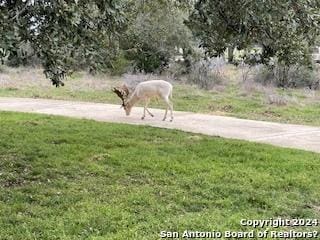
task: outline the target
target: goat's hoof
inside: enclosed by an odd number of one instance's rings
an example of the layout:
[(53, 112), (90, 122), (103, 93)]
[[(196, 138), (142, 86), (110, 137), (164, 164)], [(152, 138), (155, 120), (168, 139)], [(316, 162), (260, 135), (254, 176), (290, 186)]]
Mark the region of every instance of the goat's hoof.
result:
[(173, 122), (173, 119), (171, 119), (170, 122)]
[(167, 120), (165, 119), (165, 118), (161, 120), (163, 121)]
[(146, 117), (141, 117), (141, 120), (144, 120), (145, 118)]
[(151, 117), (154, 117), (153, 113), (152, 115), (151, 113)]

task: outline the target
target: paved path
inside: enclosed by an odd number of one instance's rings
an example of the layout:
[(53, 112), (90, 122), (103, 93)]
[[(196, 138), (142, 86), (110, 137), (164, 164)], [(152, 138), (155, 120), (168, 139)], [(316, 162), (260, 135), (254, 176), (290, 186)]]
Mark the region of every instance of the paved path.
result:
[(165, 111), (157, 109), (149, 109), (155, 114), (154, 118), (147, 116), (145, 120), (141, 120), (142, 108), (134, 107), (131, 116), (125, 116), (124, 111), (117, 105), (97, 103), (79, 102), (39, 99), (17, 98), (0, 98), (0, 110), (37, 113), (67, 116), (79, 118), (92, 119), (99, 121), (146, 125), (163, 128), (178, 129), (190, 132), (199, 133), (209, 135), (267, 143), (274, 145), (308, 150), (320, 153), (320, 127), (313, 127), (298, 125), (284, 124), (240, 119), (229, 117), (200, 114), (185, 112), (175, 112), (175, 118), (173, 122), (163, 122), (161, 120)]

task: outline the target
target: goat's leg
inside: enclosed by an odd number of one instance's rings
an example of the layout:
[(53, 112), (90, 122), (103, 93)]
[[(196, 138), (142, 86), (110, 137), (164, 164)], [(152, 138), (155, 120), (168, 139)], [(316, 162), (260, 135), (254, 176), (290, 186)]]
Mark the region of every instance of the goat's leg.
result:
[(147, 113), (152, 117), (154, 117), (154, 115), (146, 108)]
[(165, 97), (167, 98), (164, 99), (167, 105), (166, 112), (165, 110), (165, 115), (163, 120), (165, 120), (167, 116), (168, 107), (170, 110), (170, 114), (171, 118), (170, 121), (173, 121), (173, 105), (171, 101), (170, 102), (169, 98)]
[(147, 107), (149, 103), (149, 99), (148, 99), (146, 100), (145, 101), (144, 109), (143, 113), (143, 117), (142, 115), (141, 119), (144, 120), (146, 113), (146, 112), (152, 117), (154, 117), (154, 115), (149, 111)]
[(168, 109), (168, 107), (166, 107), (166, 108), (163, 120), (164, 122), (166, 120)]
[(149, 99), (146, 101), (145, 108), (148, 114), (152, 117), (154, 117), (154, 115), (149, 111), (147, 107), (149, 103)]
[(143, 114), (144, 115), (140, 118), (143, 120), (145, 119), (146, 111), (146, 105), (144, 105)]
[(144, 106), (143, 114), (141, 118), (143, 121), (145, 117), (146, 108)]
[(165, 112), (165, 114), (163, 120), (164, 121), (166, 120), (168, 109), (170, 109), (170, 113), (171, 117), (170, 121), (173, 121), (173, 105), (169, 99), (170, 98), (166, 97), (164, 99), (167, 105)]
[(171, 118), (170, 120), (172, 123), (173, 119), (173, 106), (172, 102), (169, 101), (169, 105)]

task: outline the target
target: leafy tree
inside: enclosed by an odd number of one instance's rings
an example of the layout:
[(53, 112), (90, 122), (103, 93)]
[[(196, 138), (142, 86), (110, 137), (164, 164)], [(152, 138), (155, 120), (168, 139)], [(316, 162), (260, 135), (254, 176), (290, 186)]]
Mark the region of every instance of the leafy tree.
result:
[(268, 63), (271, 57), (277, 57), (278, 61), (287, 66), (294, 64), (306, 64), (310, 63), (310, 57), (309, 50), (320, 30), (320, 2), (317, 0), (303, 0), (299, 1), (293, 0), (284, 1), (264, 0), (237, 0), (239, 1), (227, 0), (223, 1), (217, 0), (198, 0), (186, 24), (191, 28), (193, 32), (201, 41), (201, 46), (205, 48), (208, 54), (212, 56), (219, 55), (225, 51), (227, 47), (236, 47), (239, 49), (245, 49), (257, 43), (264, 48), (259, 59), (260, 63)]
[(133, 61), (137, 70), (141, 70), (148, 72), (161, 71), (177, 53), (177, 48), (189, 49), (193, 41), (191, 32), (183, 23), (187, 16), (187, 11), (191, 5), (186, 2), (172, 1), (165, 1), (143, 0), (132, 1), (128, 0), (127, 2), (126, 9), (128, 21), (128, 28), (121, 40), (121, 46), (125, 53), (125, 57)]
[[(89, 66), (92, 71), (110, 62), (118, 48), (118, 34), (124, 30), (125, 24), (125, 20), (120, 1), (112, 0), (94, 0), (90, 1), (80, 0), (67, 1), (63, 0), (52, 1), (48, 0), (0, 0), (0, 57), (2, 60), (7, 57), (16, 54), (17, 50), (21, 44), (29, 43), (44, 66), (46, 76), (50, 78), (55, 86), (63, 85), (62, 79), (68, 73), (78, 64)], [(78, 59), (82, 59), (79, 64)]]

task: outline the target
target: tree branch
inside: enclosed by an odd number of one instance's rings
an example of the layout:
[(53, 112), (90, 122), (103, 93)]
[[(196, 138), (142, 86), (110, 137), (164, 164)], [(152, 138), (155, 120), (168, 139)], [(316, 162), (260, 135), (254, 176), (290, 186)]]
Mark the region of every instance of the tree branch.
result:
[(16, 20), (19, 24), (19, 16), (25, 12), (29, 4), (29, 0), (27, 1), (26, 2), (24, 6), (20, 11), (16, 10), (16, 12), (15, 16), (14, 16), (9, 20)]

